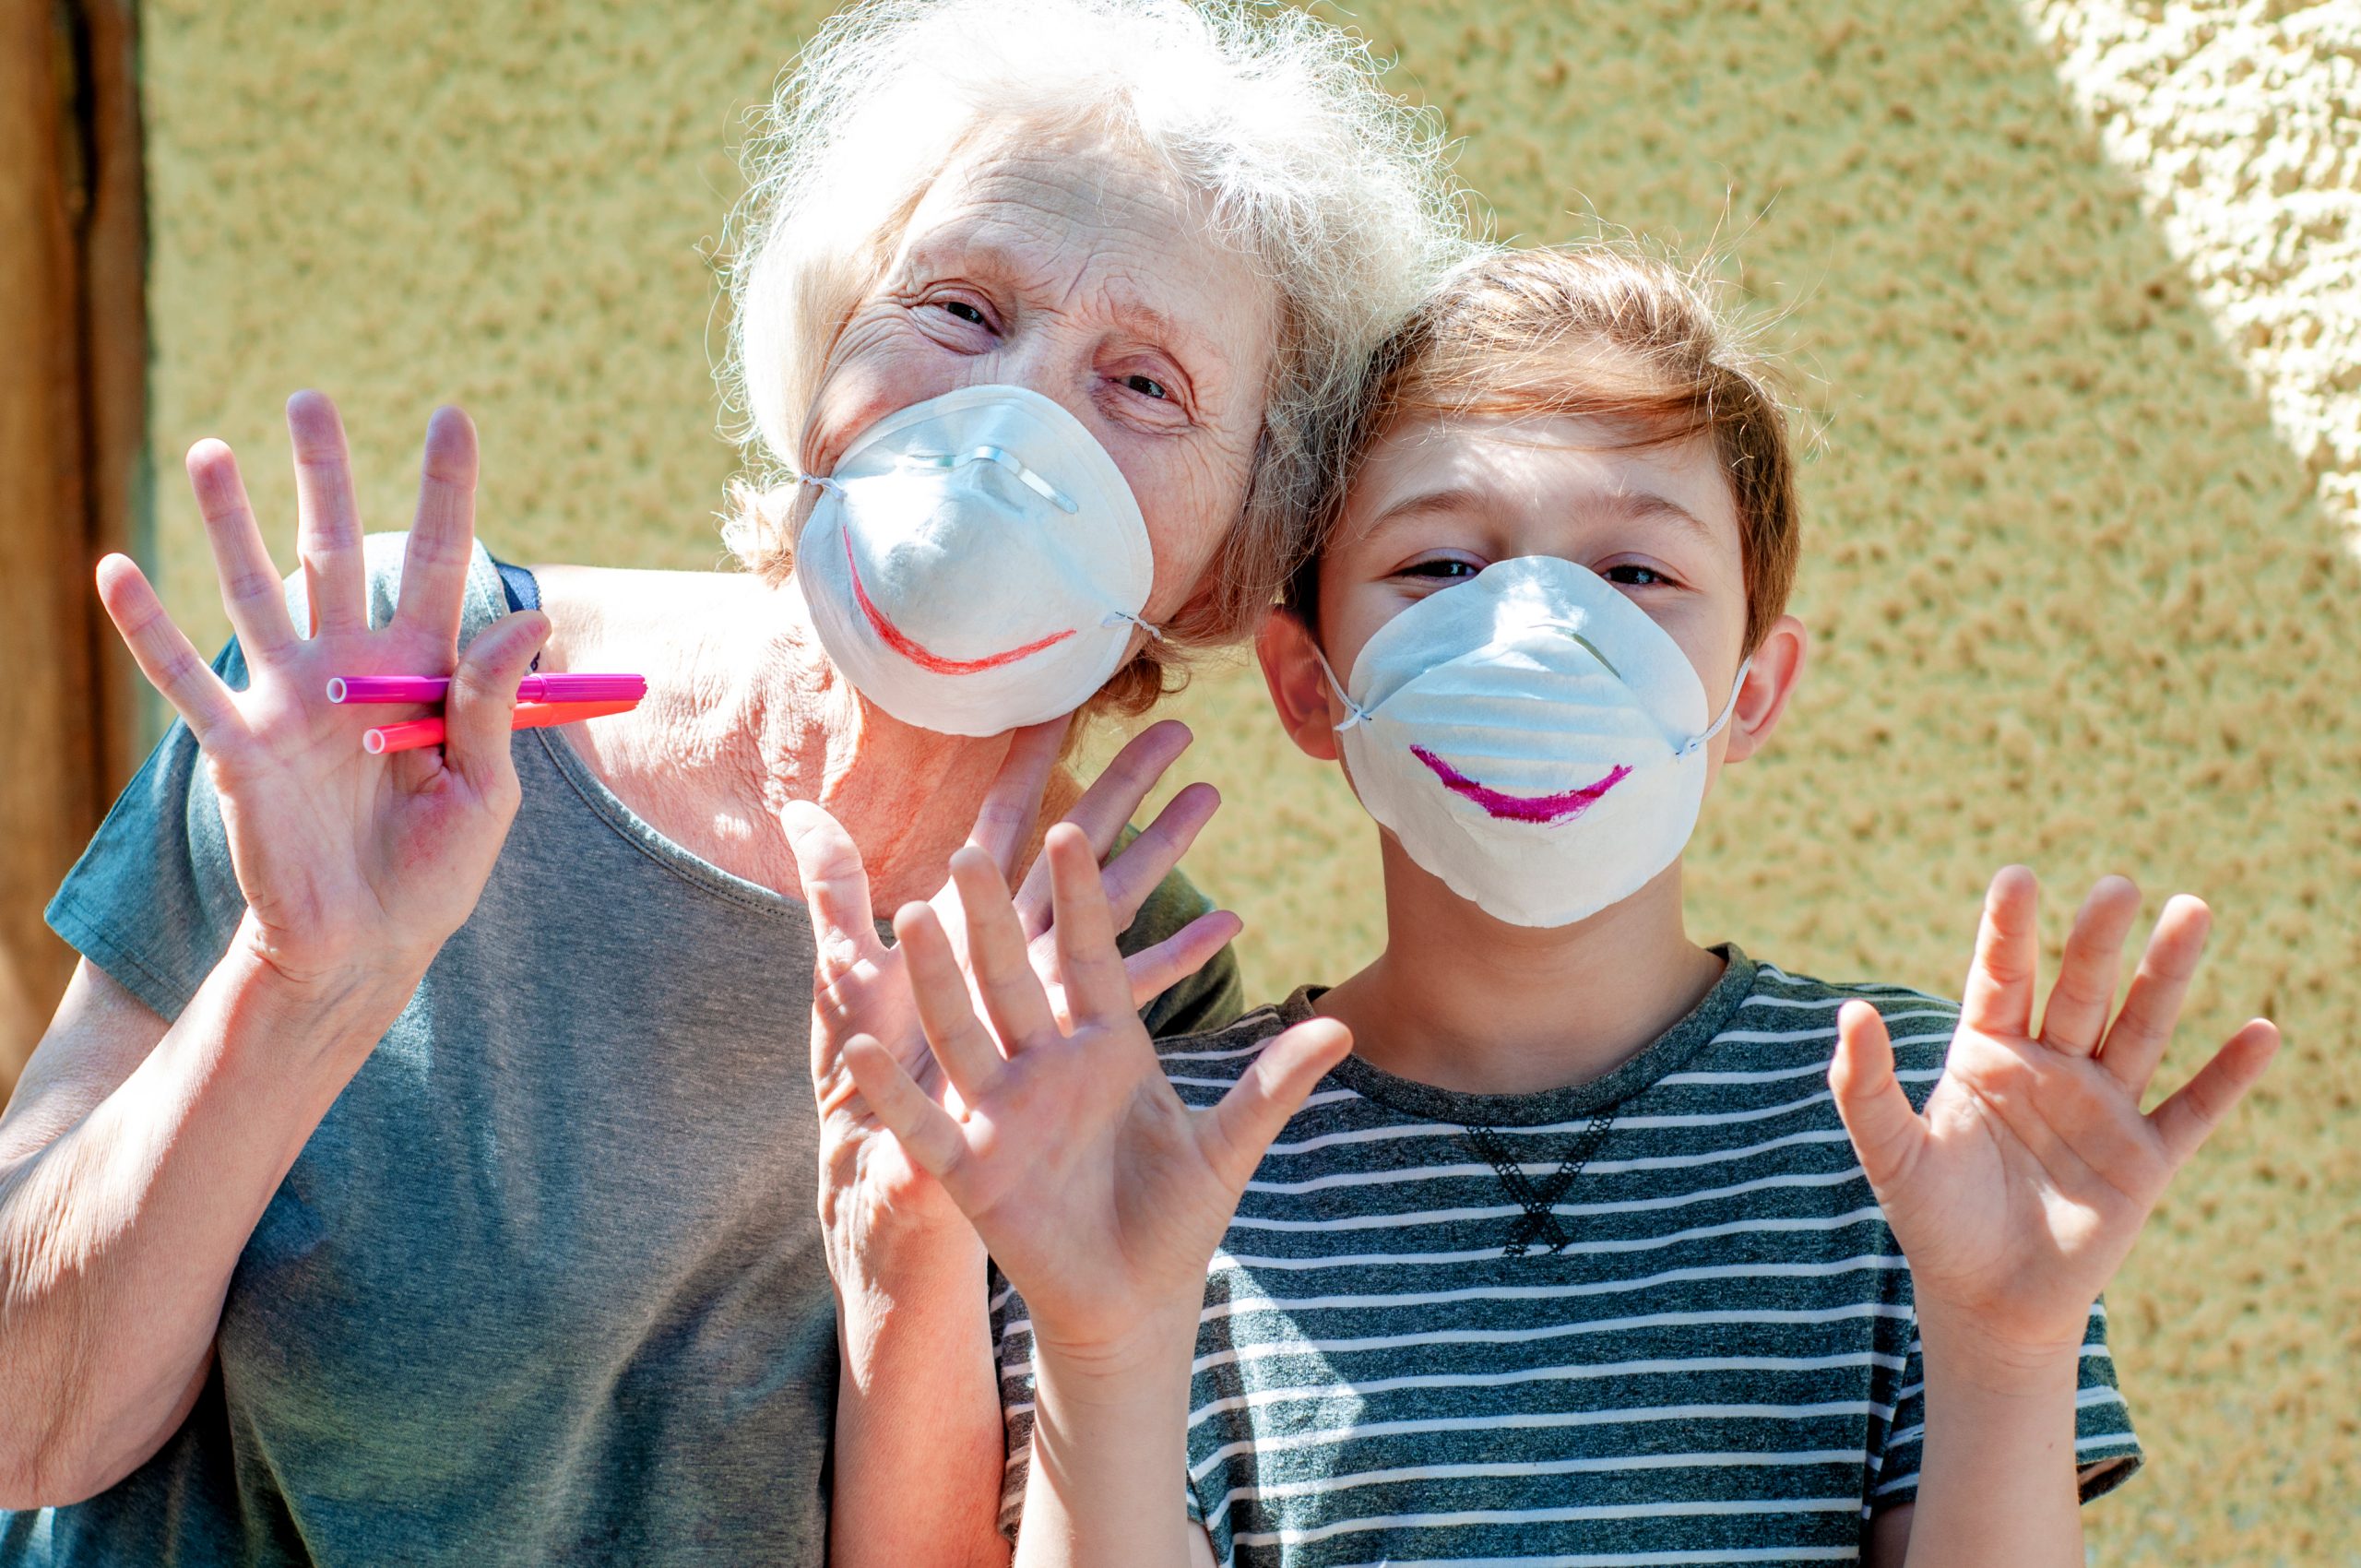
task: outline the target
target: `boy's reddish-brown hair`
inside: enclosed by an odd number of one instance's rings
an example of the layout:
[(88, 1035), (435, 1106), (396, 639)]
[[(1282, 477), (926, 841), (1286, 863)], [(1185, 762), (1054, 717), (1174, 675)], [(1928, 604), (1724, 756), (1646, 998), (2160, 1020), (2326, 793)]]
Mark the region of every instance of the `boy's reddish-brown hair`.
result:
[[(1673, 264), (1622, 243), (1491, 252), (1462, 264), (1382, 350), (1347, 451), (1356, 467), (1377, 442), (1404, 421), (1460, 415), (1581, 416), (1627, 431), (1635, 444), (1653, 445), (1706, 436), (1730, 482), (1738, 518), (1748, 608), (1745, 647), (1751, 653), (1786, 606), (1799, 556), (1799, 519), (1787, 416), (1766, 363), (1715, 306), (1705, 286)], [(1315, 627), (1317, 554), (1293, 574), (1286, 607)], [(1349, 472), (1317, 537), (1325, 540), (1340, 515)]]

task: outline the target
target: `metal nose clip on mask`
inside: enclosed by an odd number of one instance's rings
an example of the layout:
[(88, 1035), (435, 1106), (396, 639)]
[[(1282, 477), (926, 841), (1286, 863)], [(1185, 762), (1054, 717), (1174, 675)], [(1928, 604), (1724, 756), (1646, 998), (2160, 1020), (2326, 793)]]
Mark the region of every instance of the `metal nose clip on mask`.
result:
[(795, 576), (827, 657), (864, 696), (901, 721), (940, 732), (981, 737), (1069, 714), (1094, 695), (1129, 657), (1134, 627), (1157, 639), (1162, 634), (1140, 617), (1153, 583), (1153, 555), (1143, 516), (1115, 461), (1080, 422), (1053, 400), (1019, 386), (980, 385), (913, 405), (880, 419), (852, 444), (829, 476), (804, 479), (822, 491), (798, 538)]
[(1534, 556), (1504, 561), (1408, 607), (1378, 630), (1353, 662), (1350, 689), (1321, 660), (1349, 715), (1336, 726), (1350, 778), (1364, 806), (1421, 867), (1497, 919), (1528, 927), (1572, 924), (1634, 894), (1671, 863), (1691, 837), (1703, 794), (1707, 742), (1728, 722), (1749, 666), (1742, 666), (1721, 713), (1709, 720), (1704, 689), (1682, 650), (1644, 612), (1591, 571), (1560, 558)]

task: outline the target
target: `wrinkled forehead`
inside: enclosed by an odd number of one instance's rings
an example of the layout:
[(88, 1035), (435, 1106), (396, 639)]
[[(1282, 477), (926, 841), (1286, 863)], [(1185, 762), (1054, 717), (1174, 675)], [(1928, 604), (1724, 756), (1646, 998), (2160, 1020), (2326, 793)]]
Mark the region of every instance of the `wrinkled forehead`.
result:
[(970, 137), (920, 195), (887, 268), (888, 288), (916, 288), (943, 279), (1009, 290), (1025, 303), (1132, 326), (1172, 347), (1237, 360), (1257, 341), (1267, 341), (1273, 316), (1271, 291), (1249, 260), (1216, 235), (1207, 201), (1151, 154), (1106, 129), (1085, 128), (1025, 132), (1004, 128)]

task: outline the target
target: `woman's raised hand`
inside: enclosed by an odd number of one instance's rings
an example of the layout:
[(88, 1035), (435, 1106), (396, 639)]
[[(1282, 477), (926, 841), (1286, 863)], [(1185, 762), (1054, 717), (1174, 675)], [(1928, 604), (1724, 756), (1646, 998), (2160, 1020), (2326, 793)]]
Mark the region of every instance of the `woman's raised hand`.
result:
[[(859, 1271), (858, 1253), (896, 1221), (958, 1222), (955, 1209), (933, 1181), (884, 1130), (849, 1073), (845, 1049), (858, 1034), (876, 1039), (939, 1104), (956, 1107), (955, 1091), (928, 1046), (914, 1003), (903, 949), (886, 945), (876, 930), (866, 870), (850, 837), (821, 806), (798, 801), (783, 809), (782, 824), (796, 861), (817, 944), (810, 1064), (823, 1127), (825, 1171), (822, 1203), (840, 1281)], [(1021, 731), (984, 802), (967, 842), (1005, 883), (1029, 837), (1066, 728), (1063, 719)], [(1149, 791), (1191, 742), (1186, 726), (1169, 720), (1150, 727), (1130, 742), (1065, 815), (1096, 855), (1105, 856)], [(1105, 896), (1120, 930), (1185, 853), (1219, 803), (1212, 787), (1197, 783), (1180, 791), (1150, 826), (1103, 868)], [(1235, 915), (1217, 910), (1123, 962), (1129, 992), (1136, 1007), (1203, 968), (1240, 928)], [(1058, 1009), (1065, 999), (1045, 859), (1036, 861), (1018, 904), (1029, 960)], [(966, 939), (956, 879), (945, 883), (931, 903), (943, 925)]]
[(934, 906), (908, 905), (895, 919), (923, 1031), (956, 1097), (956, 1111), (912, 1078), (897, 1053), (867, 1034), (849, 1041), (846, 1057), (863, 1095), (910, 1156), (940, 1181), (1027, 1302), (1038, 1345), (1075, 1357), (1117, 1356), (1151, 1320), (1194, 1319), (1206, 1265), (1260, 1158), (1312, 1087), (1350, 1046), (1344, 1027), (1325, 1019), (1301, 1024), (1272, 1040), (1215, 1108), (1189, 1109), (1166, 1080), (1138, 1015), (1096, 857), (1082, 830), (1063, 823), (1050, 829), (1043, 851), (1065, 1003), (1055, 1007), (1027, 953), (1026, 930), (990, 855), (967, 848), (953, 858), (967, 955), (964, 965)]
[[(548, 632), (539, 613), (512, 614), (476, 638), (462, 659), (456, 647), (471, 550), (477, 454), (473, 426), (457, 409), (439, 410), (429, 422), (416, 518), (408, 540), (398, 606), (386, 627), (370, 627), (362, 533), (342, 428), (328, 398), (305, 392), (289, 401), (300, 508), (297, 540), (312, 626), (298, 631), (229, 448), (210, 439), (192, 447), (187, 462), (228, 612), (250, 674), (245, 690), (231, 691), (169, 617), (138, 566), (120, 554), (101, 560), (96, 576), (102, 602), (147, 678), (181, 715), (201, 747), (219, 803), (239, 885), (248, 906), (245, 934), (265, 960), (294, 982), (320, 986), (368, 976), (390, 981), (403, 993), (474, 908), (519, 802), (508, 730), (517, 683)], [(362, 733), (381, 718), (326, 699), (331, 675), (395, 672), (452, 675), (446, 745), (381, 757), (363, 753)]]
[(2080, 910), (2037, 1033), (2035, 1029), (2037, 885), (2030, 871), (2011, 866), (1990, 887), (1958, 1026), (1941, 1076), (1922, 1114), (1914, 1111), (1894, 1075), (1892, 1048), (1880, 1015), (1865, 1003), (1847, 1003), (1839, 1014), (1840, 1045), (1829, 1076), (1838, 1109), (1912, 1272), (1921, 1322), (1940, 1314), (2000, 1355), (2070, 1354), (2081, 1343), (2089, 1309), (2121, 1263), (2171, 1179), (2266, 1070), (2279, 1041), (2273, 1025), (2248, 1021), (2181, 1088), (2144, 1116), (2140, 1102), (2169, 1041), (2207, 938), (2209, 916), (2201, 901), (2182, 896), (2166, 903), (2119, 1012), (2113, 1009), (2122, 949), (2139, 908), (2139, 891), (2121, 876), (2101, 880)]

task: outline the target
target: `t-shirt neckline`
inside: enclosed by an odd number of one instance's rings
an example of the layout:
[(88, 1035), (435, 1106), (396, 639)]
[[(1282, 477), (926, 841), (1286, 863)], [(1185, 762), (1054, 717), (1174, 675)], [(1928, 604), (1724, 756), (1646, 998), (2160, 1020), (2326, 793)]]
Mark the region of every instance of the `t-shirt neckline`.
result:
[[(555, 768), (587, 807), (609, 827), (661, 867), (684, 881), (753, 911), (809, 927), (808, 910), (801, 901), (726, 871), (662, 834), (607, 787), (557, 728), (530, 731)], [(470, 564), (469, 586), (483, 625), (507, 613), (507, 605), (496, 563), (480, 540), (476, 542)]]
[[(1536, 1126), (1582, 1120), (1631, 1098), (1685, 1064), (1727, 1026), (1754, 989), (1758, 968), (1734, 942), (1709, 949), (1726, 959), (1725, 972), (1702, 1000), (1668, 1030), (1609, 1073), (1589, 1082), (1531, 1094), (1489, 1095), (1457, 1091), (1398, 1076), (1350, 1054), (1331, 1070), (1325, 1080), (1399, 1112), (1466, 1127)], [(1283, 1026), (1291, 1026), (1315, 1016), (1314, 1004), (1327, 986), (1300, 987), (1277, 1008)]]

